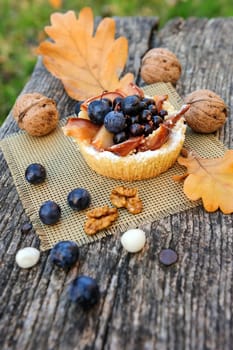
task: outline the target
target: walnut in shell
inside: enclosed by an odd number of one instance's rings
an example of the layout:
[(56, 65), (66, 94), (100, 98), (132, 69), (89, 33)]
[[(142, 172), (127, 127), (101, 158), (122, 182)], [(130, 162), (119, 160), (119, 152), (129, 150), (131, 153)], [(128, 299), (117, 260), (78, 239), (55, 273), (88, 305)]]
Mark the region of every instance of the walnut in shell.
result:
[(155, 48), (148, 51), (145, 55), (142, 60), (141, 69), (141, 76), (144, 81), (149, 84), (160, 82), (169, 82), (175, 85), (181, 74), (181, 65), (176, 55), (167, 49), (163, 48)]
[(55, 101), (41, 94), (37, 93), (29, 93), (20, 96), (17, 100), (13, 108), (13, 115), (20, 129), (27, 131), (30, 135), (35, 136), (42, 136), (47, 134), (54, 130), (58, 124), (59, 116), (56, 106)]
[(205, 89), (197, 90), (193, 92), (186, 96), (184, 100), (186, 104), (190, 104), (191, 105), (189, 109), (185, 114), (185, 118), (187, 123), (195, 132), (204, 133), (210, 133), (214, 132), (220, 128), (225, 123), (227, 115), (227, 107), (224, 102), (222, 98), (212, 91)]

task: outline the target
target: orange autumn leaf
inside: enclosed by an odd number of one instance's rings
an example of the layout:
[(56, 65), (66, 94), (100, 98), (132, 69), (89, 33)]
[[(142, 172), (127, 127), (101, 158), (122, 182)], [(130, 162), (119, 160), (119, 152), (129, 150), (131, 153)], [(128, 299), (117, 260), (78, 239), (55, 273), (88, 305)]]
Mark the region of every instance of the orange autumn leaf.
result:
[(62, 0), (49, 0), (50, 5), (54, 8), (60, 8), (62, 5)]
[(51, 15), (51, 26), (45, 27), (45, 31), (53, 41), (45, 41), (40, 44), (36, 51), (39, 54), (43, 56), (43, 62), (47, 69), (56, 77), (61, 80), (68, 95), (74, 99), (81, 100), (100, 94), (104, 91), (113, 91), (123, 88), (133, 81), (133, 75), (129, 73), (120, 78), (126, 63), (128, 56), (128, 40), (124, 37), (115, 38), (115, 21), (110, 18), (104, 18), (99, 24), (94, 34), (94, 19), (92, 9), (87, 7), (80, 11), (78, 19), (76, 17), (74, 11), (69, 11), (65, 14), (55, 13)]
[(219, 207), (224, 214), (229, 214), (233, 212), (233, 150), (227, 150), (223, 157), (209, 159), (200, 157), (191, 152), (189, 153), (187, 157), (179, 157), (177, 162), (187, 168), (187, 173), (181, 176), (173, 177), (176, 181), (185, 177), (183, 189), (189, 199), (194, 200), (202, 199), (204, 208), (209, 212), (215, 212)]

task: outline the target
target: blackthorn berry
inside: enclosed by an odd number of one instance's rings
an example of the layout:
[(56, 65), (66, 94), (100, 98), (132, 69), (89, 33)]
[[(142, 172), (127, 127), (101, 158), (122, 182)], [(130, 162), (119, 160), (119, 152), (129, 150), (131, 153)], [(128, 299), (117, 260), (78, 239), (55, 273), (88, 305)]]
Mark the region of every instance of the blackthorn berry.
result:
[(88, 207), (90, 203), (91, 199), (89, 192), (85, 189), (81, 188), (76, 188), (69, 193), (67, 198), (68, 202), (68, 203), (72, 209), (78, 210), (82, 210)]
[(45, 180), (46, 176), (46, 171), (43, 165), (42, 165), (38, 163), (32, 163), (34, 164), (30, 164), (26, 169), (25, 173), (25, 177), (28, 182), (32, 184), (37, 184), (41, 183)]
[(77, 261), (79, 257), (79, 248), (77, 244), (75, 242), (71, 241), (61, 241), (57, 243), (56, 243), (52, 249), (51, 248), (50, 257), (51, 262), (61, 268), (66, 269), (67, 269), (73, 266)]
[(52, 225), (58, 222), (61, 216), (61, 209), (59, 205), (53, 201), (49, 200), (42, 204), (39, 210), (39, 216), (41, 220), (44, 224), (51, 225)]
[(95, 279), (92, 278), (88, 276), (82, 275), (74, 279), (69, 288), (69, 297), (71, 301), (76, 302), (82, 307), (85, 309), (88, 309), (95, 305), (99, 300), (100, 296), (100, 293), (98, 285)]

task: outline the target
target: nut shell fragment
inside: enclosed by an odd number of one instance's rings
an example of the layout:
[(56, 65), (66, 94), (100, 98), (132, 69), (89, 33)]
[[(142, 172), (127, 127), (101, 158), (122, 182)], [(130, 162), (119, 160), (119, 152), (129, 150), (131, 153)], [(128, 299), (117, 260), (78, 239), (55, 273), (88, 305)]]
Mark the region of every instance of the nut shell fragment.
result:
[(37, 93), (29, 93), (20, 96), (17, 100), (13, 108), (13, 115), (20, 129), (27, 131), (29, 135), (36, 136), (41, 136), (46, 135), (55, 129), (58, 123), (59, 117), (58, 111), (54, 100), (47, 97), (41, 94)]
[(201, 133), (211, 133), (217, 131), (225, 123), (227, 116), (227, 107), (225, 103), (222, 98), (212, 91), (205, 89), (197, 90), (191, 93), (185, 97), (185, 103), (190, 104), (190, 108), (185, 114), (185, 119), (187, 123), (192, 129), (193, 131)]

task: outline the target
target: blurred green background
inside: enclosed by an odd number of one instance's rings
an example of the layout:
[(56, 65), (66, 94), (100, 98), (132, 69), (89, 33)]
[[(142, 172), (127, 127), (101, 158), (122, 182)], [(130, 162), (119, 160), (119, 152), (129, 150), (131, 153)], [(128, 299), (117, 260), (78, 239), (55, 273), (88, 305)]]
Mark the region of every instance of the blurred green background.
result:
[(132, 15), (153, 16), (158, 16), (160, 19), (160, 26), (163, 26), (165, 22), (174, 17), (182, 17), (186, 18), (190, 16), (206, 17), (233, 16), (233, 0), (194, 0), (190, 1), (184, 0), (148, 0), (144, 1), (140, 0), (88, 0), (61, 0), (61, 5), (59, 9), (55, 9), (56, 0), (1, 0), (0, 25), (0, 120), (0, 126), (12, 107), (18, 95), (29, 78), (37, 59), (32, 50), (37, 46), (39, 42), (45, 39), (45, 35), (43, 31), (44, 26), (50, 24), (50, 14), (56, 11), (61, 11), (74, 10), (77, 14), (82, 7), (87, 6), (91, 6), (96, 16), (128, 16)]

